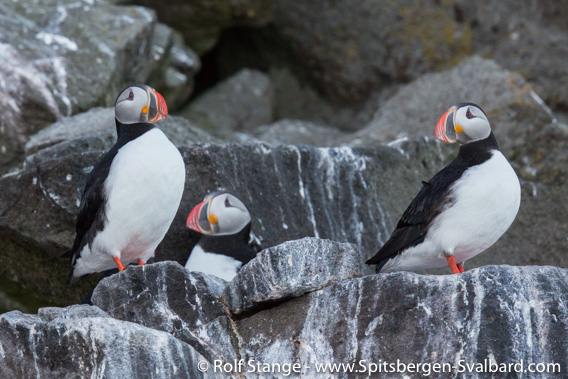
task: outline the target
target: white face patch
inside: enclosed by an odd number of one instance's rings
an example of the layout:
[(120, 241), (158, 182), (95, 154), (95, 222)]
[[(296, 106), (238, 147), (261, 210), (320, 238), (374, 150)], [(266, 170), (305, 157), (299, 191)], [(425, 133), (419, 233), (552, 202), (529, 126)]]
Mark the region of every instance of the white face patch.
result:
[(459, 126), (464, 131), (457, 133), (457, 141), (461, 144), (465, 144), (487, 138), (491, 132), (491, 128), (488, 120), (484, 113), (478, 107), (471, 105), (467, 105), (459, 108), (456, 112), (454, 120), (455, 120), (456, 133), (459, 129)]
[[(122, 92), (117, 99), (115, 106), (115, 118), (123, 124), (131, 124), (141, 122), (148, 122), (148, 112), (149, 94), (143, 89), (136, 86), (131, 86)], [(144, 113), (144, 106), (146, 111)]]
[(233, 195), (229, 193), (222, 193), (213, 198), (210, 205), (209, 214), (214, 214), (218, 221), (215, 227), (213, 227), (214, 235), (227, 235), (234, 234), (240, 231), (252, 220), (249, 212), (243, 203)]

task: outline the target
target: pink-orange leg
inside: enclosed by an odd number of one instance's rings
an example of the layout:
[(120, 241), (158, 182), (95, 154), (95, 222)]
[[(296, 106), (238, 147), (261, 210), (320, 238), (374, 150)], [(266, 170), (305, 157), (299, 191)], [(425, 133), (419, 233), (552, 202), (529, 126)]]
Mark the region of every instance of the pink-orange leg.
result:
[[(456, 264), (455, 257), (453, 256), (448, 256), (447, 259), (448, 265), (449, 265), (451, 269), (453, 274), (459, 274), (460, 272), (457, 265)], [(463, 268), (462, 269), (463, 271)]]
[(460, 273), (463, 273), (464, 272), (464, 268), (462, 264), (457, 264), (457, 267)]
[(138, 259), (138, 265), (141, 266), (145, 264), (145, 262), (144, 262), (140, 259)]
[(119, 271), (123, 271), (125, 268), (122, 263), (118, 257), (115, 257), (113, 258), (117, 266)]

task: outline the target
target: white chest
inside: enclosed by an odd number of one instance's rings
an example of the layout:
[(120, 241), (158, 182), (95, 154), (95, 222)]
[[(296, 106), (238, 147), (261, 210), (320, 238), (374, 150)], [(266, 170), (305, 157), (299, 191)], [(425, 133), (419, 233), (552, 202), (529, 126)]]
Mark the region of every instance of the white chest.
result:
[(514, 171), (501, 152), (495, 151), (490, 159), (482, 164), (468, 169), (452, 188), (451, 193), (455, 201), (446, 207), (432, 226), (428, 236), (438, 245), (448, 252), (453, 252), (458, 262), (468, 259), (478, 254), (492, 245), (505, 233), (516, 217), (520, 204), (520, 183)]
[(216, 276), (227, 281), (231, 281), (236, 275), (242, 264), (241, 262), (226, 255), (206, 252), (197, 244), (193, 249), (189, 258), (186, 263), (185, 268), (190, 271), (194, 271), (203, 272), (203, 273)]

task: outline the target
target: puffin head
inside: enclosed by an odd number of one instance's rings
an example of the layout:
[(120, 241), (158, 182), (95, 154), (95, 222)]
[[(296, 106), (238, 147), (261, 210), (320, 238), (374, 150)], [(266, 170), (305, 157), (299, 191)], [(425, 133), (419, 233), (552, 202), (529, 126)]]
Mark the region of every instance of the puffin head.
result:
[(225, 190), (218, 190), (207, 195), (202, 202), (195, 206), (188, 216), (186, 223), (187, 227), (202, 234), (217, 235), (227, 235), (236, 234), (252, 221), (249, 211), (242, 202), (237, 197)]
[(461, 103), (453, 106), (441, 116), (436, 126), (436, 138), (444, 142), (451, 143), (457, 142), (462, 145), (485, 139), (491, 134), (491, 128), (487, 116), (483, 110), (478, 106), (472, 103)]
[(130, 86), (123, 90), (117, 98), (115, 104), (115, 116), (118, 121), (123, 124), (146, 123), (152, 123), (167, 117), (168, 113), (166, 103), (162, 95), (149, 86), (144, 84), (137, 84)]

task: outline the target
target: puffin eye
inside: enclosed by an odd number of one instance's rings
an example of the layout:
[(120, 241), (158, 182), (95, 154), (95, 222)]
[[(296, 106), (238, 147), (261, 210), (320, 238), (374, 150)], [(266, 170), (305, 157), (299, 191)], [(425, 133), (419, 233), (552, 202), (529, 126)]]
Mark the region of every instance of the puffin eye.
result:
[(128, 97), (129, 100), (133, 100), (134, 98), (134, 94), (132, 90), (130, 90)]
[(466, 117), (469, 119), (473, 118), (474, 116), (471, 112), (469, 108), (468, 109), (466, 113)]
[(224, 203), (225, 207), (230, 207), (232, 206), (230, 202), (228, 197), (226, 198)]

